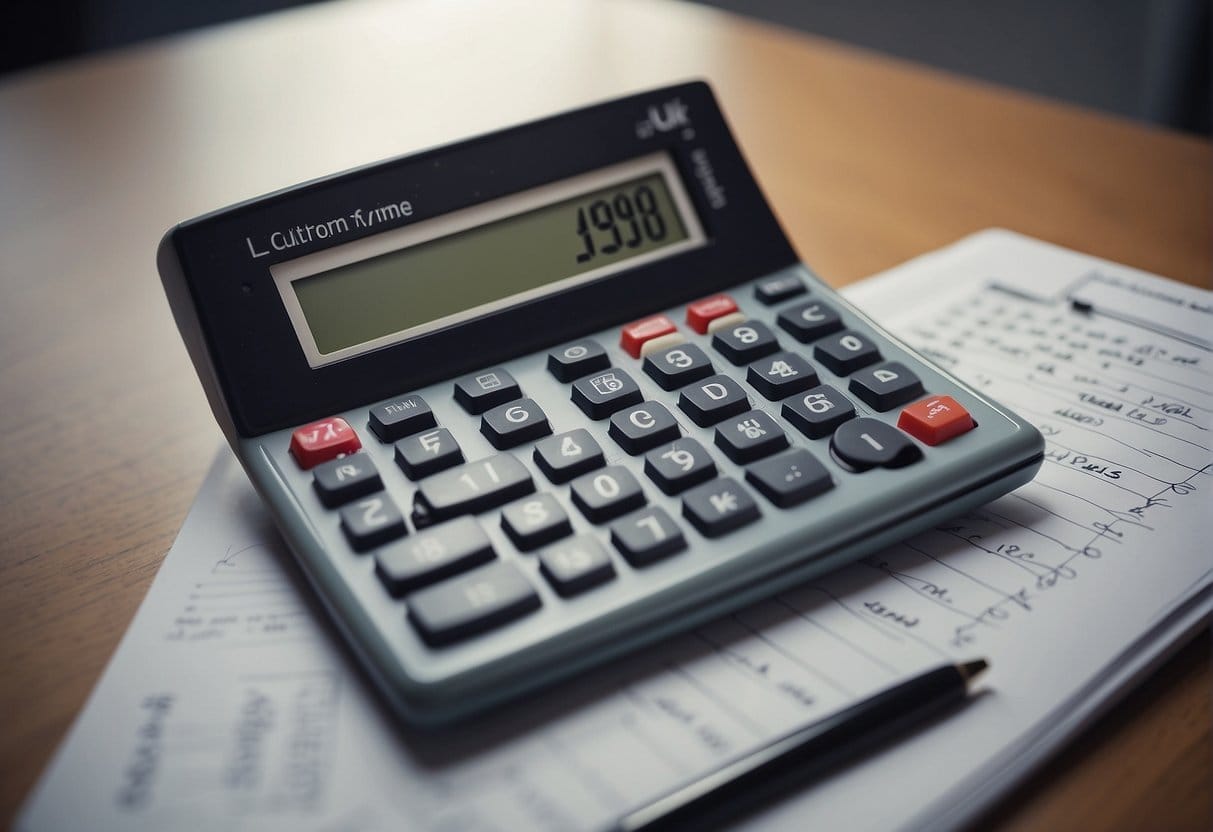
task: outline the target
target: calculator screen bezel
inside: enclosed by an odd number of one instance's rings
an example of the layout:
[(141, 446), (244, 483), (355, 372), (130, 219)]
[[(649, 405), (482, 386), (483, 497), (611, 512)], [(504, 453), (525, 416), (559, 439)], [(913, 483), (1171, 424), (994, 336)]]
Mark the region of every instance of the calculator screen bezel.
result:
[[(706, 84), (695, 82), (608, 102), (306, 183), (186, 222), (169, 231), (160, 245), (159, 267), (176, 318), (221, 423), (241, 436), (250, 437), (307, 422), (525, 354), (753, 279), (796, 263), (796, 256), (759, 190)], [(538, 297), (350, 359), (311, 367), (268, 267), (310, 253), (656, 152), (667, 152), (687, 192), (706, 239), (703, 245)], [(277, 252), (264, 243), (275, 231), (404, 200), (414, 210), (381, 227), (353, 228), (339, 239), (313, 240)]]

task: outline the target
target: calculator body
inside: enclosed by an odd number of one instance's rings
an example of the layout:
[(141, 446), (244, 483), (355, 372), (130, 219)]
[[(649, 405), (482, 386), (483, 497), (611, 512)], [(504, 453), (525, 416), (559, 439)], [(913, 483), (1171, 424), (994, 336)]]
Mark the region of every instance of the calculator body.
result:
[(690, 83), (617, 100), (310, 182), (183, 223), (164, 236), (157, 261), (171, 307), (217, 419), (325, 607), (395, 712), (411, 723), (434, 725), (457, 720), (755, 601), (902, 539), (1031, 480), (1043, 458), (1043, 439), (1030, 425), (888, 335), (800, 264), (749, 172), (707, 85)]

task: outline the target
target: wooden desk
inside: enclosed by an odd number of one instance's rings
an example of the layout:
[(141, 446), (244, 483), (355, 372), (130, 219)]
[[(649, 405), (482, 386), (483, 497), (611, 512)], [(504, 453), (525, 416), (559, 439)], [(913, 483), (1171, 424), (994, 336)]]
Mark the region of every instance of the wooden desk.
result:
[[(174, 221), (308, 178), (648, 86), (693, 77), (710, 79), (761, 182), (803, 258), (839, 285), (995, 224), (1196, 284), (1210, 281), (1210, 149), (1205, 142), (967, 81), (695, 7), (662, 3), (536, 2), (343, 4), (312, 7), (11, 79), (0, 87), (0, 394), (5, 432), (0, 448), (0, 668), (0, 818), (10, 819), (96, 682), (169, 547), (220, 440), (161, 293), (152, 259), (159, 236)], [(1184, 650), (1135, 695), (988, 819), (993, 827), (1135, 828), (1153, 816), (1169, 828), (1204, 828), (1210, 819), (1209, 643), (1206, 636)]]

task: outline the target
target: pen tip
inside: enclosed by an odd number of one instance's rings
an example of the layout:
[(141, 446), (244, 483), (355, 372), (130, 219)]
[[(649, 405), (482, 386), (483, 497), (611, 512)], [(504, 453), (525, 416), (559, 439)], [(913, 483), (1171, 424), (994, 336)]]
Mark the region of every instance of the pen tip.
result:
[(989, 667), (988, 661), (984, 659), (977, 659), (961, 663), (957, 667), (960, 674), (967, 683), (972, 681)]

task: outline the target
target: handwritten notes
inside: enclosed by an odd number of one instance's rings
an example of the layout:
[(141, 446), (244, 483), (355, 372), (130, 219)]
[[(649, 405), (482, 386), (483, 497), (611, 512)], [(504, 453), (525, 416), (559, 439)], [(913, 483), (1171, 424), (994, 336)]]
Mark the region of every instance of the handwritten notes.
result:
[(124, 642), (19, 821), (19, 830), (209, 828), (392, 830), (591, 829), (774, 736), (937, 662), (983, 655), (991, 657), (990, 691), (962, 712), (750, 821), (758, 828), (843, 828), (944, 827), (964, 821), (1061, 743), (1170, 642), (1209, 612), (1213, 401), (1213, 358), (1174, 321), (1153, 329), (1069, 300), (1098, 277), (1184, 299), (1189, 316), (1211, 308), (1210, 295), (1004, 232), (986, 232), (860, 285), (853, 296), (896, 333), (1037, 423), (1047, 437), (1047, 459), (1039, 479), (1013, 494), (845, 569), (476, 723), (430, 736), (402, 731), (388, 718), (317, 610), (230, 454), (222, 453)]

